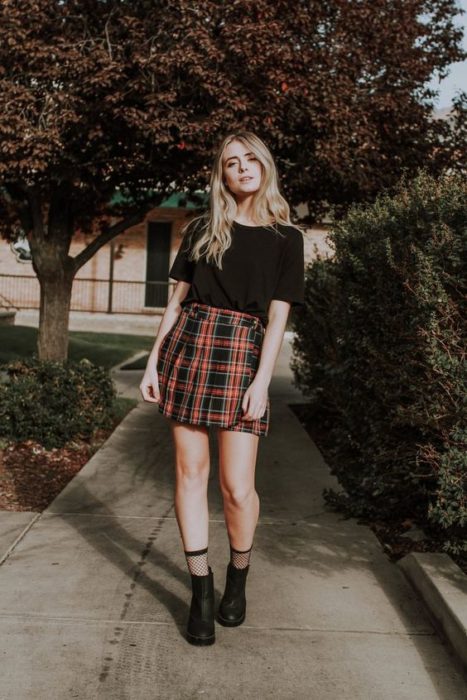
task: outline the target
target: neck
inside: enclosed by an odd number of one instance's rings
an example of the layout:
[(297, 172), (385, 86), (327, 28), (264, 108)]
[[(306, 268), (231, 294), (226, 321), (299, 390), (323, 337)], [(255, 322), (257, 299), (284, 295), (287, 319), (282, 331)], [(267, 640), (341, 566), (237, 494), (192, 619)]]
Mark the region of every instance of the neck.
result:
[(254, 206), (253, 208), (254, 200), (254, 194), (244, 196), (243, 198), (237, 198), (237, 209), (235, 219), (241, 223), (254, 225), (257, 223), (254, 219)]

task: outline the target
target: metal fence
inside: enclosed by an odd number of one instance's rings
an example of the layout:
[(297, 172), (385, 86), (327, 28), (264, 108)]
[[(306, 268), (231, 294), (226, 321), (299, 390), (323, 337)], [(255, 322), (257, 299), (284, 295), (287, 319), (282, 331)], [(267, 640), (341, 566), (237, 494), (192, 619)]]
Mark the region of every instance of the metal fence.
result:
[[(78, 311), (139, 314), (149, 313), (162, 309), (166, 306), (174, 282), (161, 282), (76, 278), (73, 283), (71, 303), (71, 311)], [(0, 307), (11, 309), (38, 309), (40, 300), (40, 287), (36, 276), (0, 274)]]

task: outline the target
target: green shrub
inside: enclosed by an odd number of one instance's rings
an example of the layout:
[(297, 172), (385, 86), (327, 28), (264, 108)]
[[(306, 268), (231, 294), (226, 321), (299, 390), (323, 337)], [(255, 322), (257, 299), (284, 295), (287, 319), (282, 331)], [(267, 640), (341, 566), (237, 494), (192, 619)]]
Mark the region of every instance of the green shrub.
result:
[(17, 441), (28, 439), (35, 439), (48, 449), (62, 446), (71, 439), (90, 437), (96, 428), (110, 428), (112, 423), (112, 413), (115, 391), (110, 375), (106, 369), (96, 366), (84, 359), (79, 362), (65, 362), (41, 361), (34, 357), (1, 365), (3, 380), (0, 386), (0, 435)]
[(411, 183), (402, 178), (393, 197), (384, 192), (372, 205), (352, 207), (329, 235), (336, 253), (331, 259), (318, 260), (307, 268), (305, 313), (296, 318), (293, 368), (297, 385), (312, 398), (312, 405), (327, 407), (335, 418), (332, 431), (335, 472), (347, 493), (339, 496), (329, 489), (324, 495), (329, 501), (338, 502), (354, 515), (404, 515), (427, 520), (428, 526), (443, 531), (447, 549), (467, 551), (466, 377), (465, 355), (466, 321), (467, 184), (461, 175), (443, 175), (437, 180), (422, 171)]

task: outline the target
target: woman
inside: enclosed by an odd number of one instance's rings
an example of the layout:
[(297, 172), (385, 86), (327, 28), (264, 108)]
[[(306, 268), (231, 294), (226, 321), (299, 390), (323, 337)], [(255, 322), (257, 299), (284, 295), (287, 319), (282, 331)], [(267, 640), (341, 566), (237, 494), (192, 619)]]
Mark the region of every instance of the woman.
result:
[(194, 644), (210, 644), (215, 641), (213, 572), (208, 564), (208, 512), (207, 489), (210, 465), (208, 426), (216, 428), (219, 453), (219, 476), (230, 548), (225, 589), (216, 617), (223, 626), (238, 626), (244, 621), (246, 608), (245, 586), (259, 511), (259, 498), (255, 488), (255, 469), (259, 437), (268, 434), (270, 410), (268, 388), (282, 342), (290, 306), (304, 304), (304, 249), (302, 231), (290, 222), (289, 206), (279, 192), (277, 172), (272, 155), (262, 140), (249, 131), (240, 131), (226, 136), (218, 149), (211, 172), (209, 212), (193, 220), (184, 228), (184, 238), (169, 273), (178, 282), (165, 311), (140, 387), (144, 400), (159, 403), (159, 411), (168, 418), (175, 450), (175, 510), (192, 584), (192, 597), (187, 630), (187, 640)]

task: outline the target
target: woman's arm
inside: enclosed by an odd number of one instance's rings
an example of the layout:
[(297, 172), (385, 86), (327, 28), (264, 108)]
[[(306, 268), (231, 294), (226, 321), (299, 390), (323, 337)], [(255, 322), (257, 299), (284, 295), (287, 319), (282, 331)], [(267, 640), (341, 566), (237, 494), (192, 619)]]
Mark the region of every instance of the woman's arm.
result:
[(245, 393), (242, 406), (244, 412), (243, 420), (254, 420), (262, 417), (266, 409), (267, 401), (267, 393), (277, 359), (279, 354), (283, 339), (291, 304), (285, 301), (273, 299), (270, 304), (268, 311), (268, 324), (263, 339), (259, 365), (254, 379)]
[(157, 374), (157, 362), (159, 349), (165, 337), (177, 320), (181, 312), (181, 303), (185, 298), (190, 288), (190, 283), (179, 280), (163, 314), (153, 347), (149, 356), (145, 372), (140, 385), (140, 390), (145, 401), (158, 402), (160, 398)]

